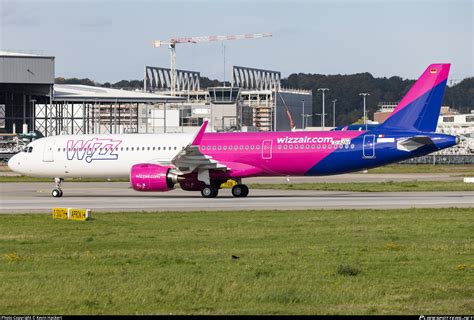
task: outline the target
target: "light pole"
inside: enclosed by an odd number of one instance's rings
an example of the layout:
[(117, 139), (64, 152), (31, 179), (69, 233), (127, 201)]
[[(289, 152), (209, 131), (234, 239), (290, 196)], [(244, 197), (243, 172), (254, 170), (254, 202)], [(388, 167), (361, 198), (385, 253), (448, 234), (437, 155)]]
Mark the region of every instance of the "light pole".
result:
[(306, 114), (304, 115), (305, 121), (305, 128), (307, 128), (307, 122), (308, 118), (312, 117), (312, 114)]
[(321, 125), (323, 131), (325, 127), (325, 91), (329, 91), (329, 89), (327, 88), (319, 88), (318, 91), (322, 91), (322, 108)]
[(332, 100), (333, 106), (333, 127), (335, 127), (335, 105), (337, 101), (337, 99), (333, 99), (335, 100)]
[(366, 131), (367, 129), (367, 125), (366, 108), (366, 96), (371, 95), (368, 93), (359, 93), (359, 95), (363, 96), (363, 109), (364, 107), (363, 116), (365, 128)]
[(304, 102), (306, 101), (302, 100), (302, 129), (306, 128), (305, 127), (305, 117), (304, 106)]

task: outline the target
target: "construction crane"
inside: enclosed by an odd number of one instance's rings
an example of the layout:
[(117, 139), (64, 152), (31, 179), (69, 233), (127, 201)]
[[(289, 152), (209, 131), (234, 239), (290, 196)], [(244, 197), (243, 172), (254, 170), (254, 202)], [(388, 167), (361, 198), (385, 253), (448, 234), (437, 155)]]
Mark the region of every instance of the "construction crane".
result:
[(157, 48), (163, 45), (167, 45), (170, 50), (171, 54), (171, 93), (174, 97), (175, 94), (177, 74), (176, 69), (176, 43), (192, 43), (213, 42), (231, 40), (237, 40), (254, 39), (266, 37), (270, 37), (273, 35), (270, 33), (259, 33), (257, 34), (245, 34), (239, 35), (217, 36), (202, 36), (198, 37), (176, 38), (170, 39), (166, 41), (155, 40), (153, 43), (153, 47)]

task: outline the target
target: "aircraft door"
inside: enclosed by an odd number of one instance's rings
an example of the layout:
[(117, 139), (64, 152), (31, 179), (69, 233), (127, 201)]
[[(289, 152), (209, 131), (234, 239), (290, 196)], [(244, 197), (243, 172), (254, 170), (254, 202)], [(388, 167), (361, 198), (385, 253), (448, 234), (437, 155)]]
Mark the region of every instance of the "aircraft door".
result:
[(375, 158), (375, 135), (366, 135), (364, 136), (363, 145), (363, 158), (366, 159), (371, 159)]
[(54, 160), (54, 155), (53, 150), (54, 152), (54, 147), (55, 141), (52, 139), (47, 139), (49, 140), (45, 143), (43, 153), (43, 162), (53, 162)]
[(272, 157), (272, 140), (264, 140), (262, 143), (262, 159), (271, 159)]

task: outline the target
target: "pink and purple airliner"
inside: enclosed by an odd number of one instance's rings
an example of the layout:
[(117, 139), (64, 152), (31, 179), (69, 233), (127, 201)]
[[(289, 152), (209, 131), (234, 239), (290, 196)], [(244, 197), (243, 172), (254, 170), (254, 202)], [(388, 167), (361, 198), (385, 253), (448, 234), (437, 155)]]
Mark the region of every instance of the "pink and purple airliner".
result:
[(200, 191), (203, 197), (212, 198), (217, 196), (221, 184), (231, 179), (238, 183), (231, 189), (234, 197), (246, 197), (250, 190), (241, 180), (249, 177), (272, 176), (319, 176), (340, 174), (372, 168), (424, 155), (456, 145), (459, 141), (458, 137), (435, 132), (449, 71), (451, 64), (432, 64), (424, 72), (384, 123), (369, 130), (359, 130), (238, 133), (206, 133), (207, 120), (194, 136), (186, 134), (156, 134), (51, 136), (34, 141), (27, 146), (24, 151), (12, 157), (8, 163), (12, 170), (25, 175), (54, 178), (56, 184), (51, 196), (61, 197), (63, 179), (67, 177), (101, 177), (105, 178), (128, 177), (134, 190), (138, 191), (159, 192), (170, 191), (178, 185), (185, 191)]

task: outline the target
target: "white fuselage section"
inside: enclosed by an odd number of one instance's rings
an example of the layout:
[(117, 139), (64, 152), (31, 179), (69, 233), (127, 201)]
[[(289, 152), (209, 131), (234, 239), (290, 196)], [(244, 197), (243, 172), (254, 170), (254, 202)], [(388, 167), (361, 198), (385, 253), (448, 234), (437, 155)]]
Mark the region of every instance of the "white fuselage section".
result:
[(63, 135), (38, 139), (29, 144), (24, 151), (14, 156), (9, 162), (10, 169), (25, 175), (40, 177), (87, 177), (110, 178), (124, 178), (129, 177), (131, 167), (138, 163), (158, 163), (169, 162), (178, 152), (189, 144), (192, 138), (193, 134), (181, 134), (138, 134), (116, 135)]

